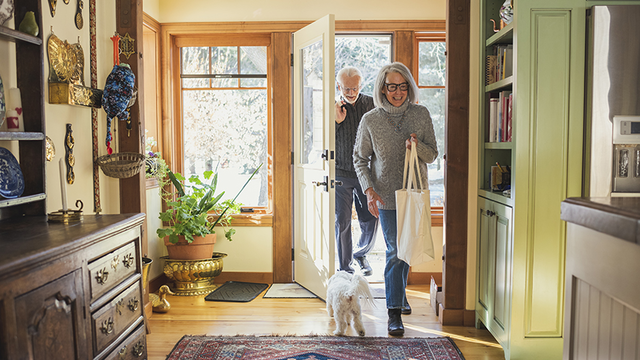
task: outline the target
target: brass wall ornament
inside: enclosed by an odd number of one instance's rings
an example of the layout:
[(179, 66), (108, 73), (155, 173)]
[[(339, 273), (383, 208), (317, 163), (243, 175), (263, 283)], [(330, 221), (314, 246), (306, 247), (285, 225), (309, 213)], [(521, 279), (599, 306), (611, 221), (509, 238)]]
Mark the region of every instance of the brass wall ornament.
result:
[(79, 30), (83, 28), (83, 19), (82, 15), (83, 5), (83, 0), (78, 0), (77, 11), (76, 10), (75, 20), (75, 24), (77, 28)]
[(65, 148), (66, 152), (65, 156), (65, 160), (67, 167), (67, 175), (66, 179), (68, 184), (73, 184), (75, 180), (75, 175), (73, 169), (74, 164), (75, 166), (75, 159), (73, 154), (74, 140), (72, 133), (72, 124), (66, 124)]
[(49, 102), (52, 104), (65, 104), (87, 106), (101, 108), (102, 90), (85, 87), (84, 82), (84, 55), (82, 47), (79, 43), (71, 44), (58, 38), (53, 32), (48, 41), (48, 53), (50, 69), (49, 74)]
[(48, 1), (49, 3), (51, 15), (53, 18), (55, 15), (57, 3), (57, 0), (50, 0)]
[(120, 39), (119, 50), (120, 54), (124, 55), (128, 61), (130, 56), (136, 52), (135, 50), (135, 46), (134, 45), (135, 39), (131, 38), (129, 34), (130, 33), (126, 33), (124, 37)]

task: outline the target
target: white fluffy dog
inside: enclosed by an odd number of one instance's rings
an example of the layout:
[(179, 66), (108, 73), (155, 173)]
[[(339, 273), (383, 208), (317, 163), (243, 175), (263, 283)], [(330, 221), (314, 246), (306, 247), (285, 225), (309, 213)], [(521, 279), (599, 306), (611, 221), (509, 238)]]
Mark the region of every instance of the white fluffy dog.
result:
[(353, 326), (360, 336), (364, 336), (365, 332), (362, 321), (361, 308), (359, 298), (362, 297), (370, 304), (374, 307), (374, 299), (366, 279), (358, 274), (352, 275), (344, 271), (338, 271), (329, 279), (327, 291), (327, 311), (330, 316), (335, 318), (337, 327), (333, 334), (338, 335), (344, 335), (347, 328), (353, 319)]

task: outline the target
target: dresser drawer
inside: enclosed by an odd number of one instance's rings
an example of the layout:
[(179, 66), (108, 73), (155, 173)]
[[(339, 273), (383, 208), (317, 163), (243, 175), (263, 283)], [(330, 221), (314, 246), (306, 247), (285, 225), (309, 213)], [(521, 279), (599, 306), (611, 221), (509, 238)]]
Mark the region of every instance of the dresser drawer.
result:
[(145, 332), (144, 322), (126, 339), (113, 351), (103, 360), (131, 360), (146, 359), (147, 355)]
[(99, 297), (128, 277), (136, 272), (136, 253), (135, 244), (131, 242), (100, 258), (92, 262), (88, 266), (90, 275), (91, 291), (91, 303)]
[(142, 311), (143, 305), (141, 299), (140, 282), (136, 281), (135, 283), (123, 291), (109, 302), (92, 314), (93, 339), (95, 354), (97, 355), (133, 323), (142, 316)]

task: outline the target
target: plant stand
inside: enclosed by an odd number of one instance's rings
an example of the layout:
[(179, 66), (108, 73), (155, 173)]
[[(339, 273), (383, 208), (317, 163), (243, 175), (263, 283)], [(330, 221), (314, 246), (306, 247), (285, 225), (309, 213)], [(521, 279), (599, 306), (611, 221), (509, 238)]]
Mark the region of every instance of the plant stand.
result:
[(169, 284), (171, 290), (177, 295), (184, 296), (191, 296), (204, 295), (209, 293), (217, 287), (214, 283), (214, 278), (222, 273), (223, 265), (223, 259), (228, 254), (214, 252), (211, 259), (191, 260), (179, 260), (171, 259), (167, 256), (161, 258), (166, 261), (163, 270), (165, 275), (173, 282)]

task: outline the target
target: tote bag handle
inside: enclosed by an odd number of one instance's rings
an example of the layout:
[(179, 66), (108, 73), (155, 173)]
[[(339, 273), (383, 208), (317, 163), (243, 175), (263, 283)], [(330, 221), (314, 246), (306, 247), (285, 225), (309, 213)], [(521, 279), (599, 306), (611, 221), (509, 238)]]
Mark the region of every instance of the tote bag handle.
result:
[[(418, 186), (418, 182), (416, 179), (416, 169), (420, 186), (417, 190), (424, 190), (424, 185), (421, 178), (416, 146), (415, 142), (411, 142), (411, 150), (406, 149), (405, 162), (403, 172), (403, 190), (412, 188), (412, 186)], [(409, 169), (409, 179), (407, 179), (407, 169)]]

